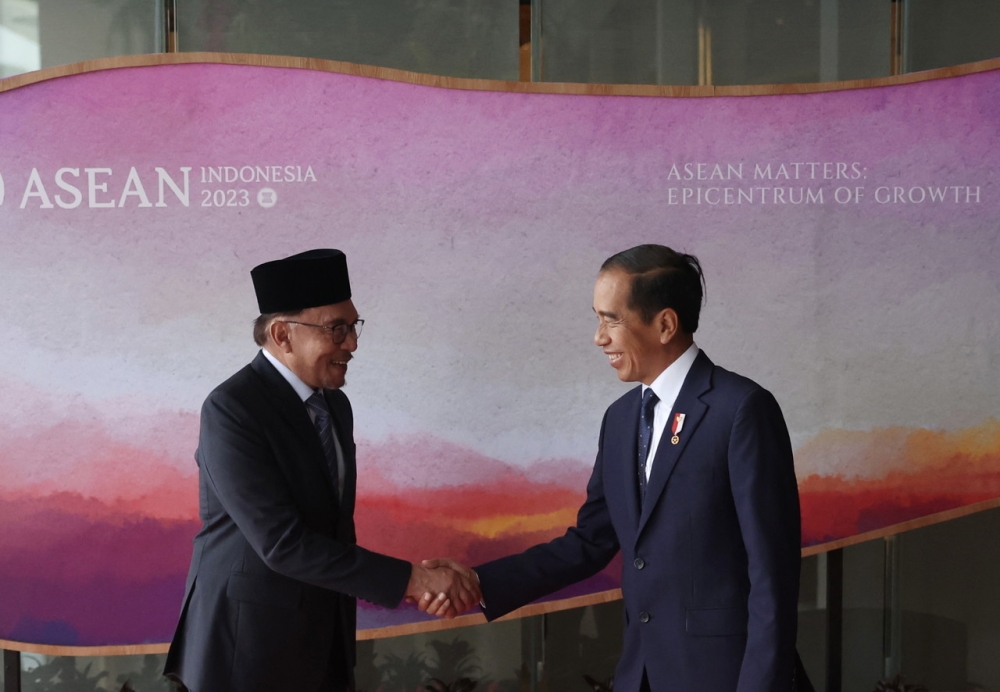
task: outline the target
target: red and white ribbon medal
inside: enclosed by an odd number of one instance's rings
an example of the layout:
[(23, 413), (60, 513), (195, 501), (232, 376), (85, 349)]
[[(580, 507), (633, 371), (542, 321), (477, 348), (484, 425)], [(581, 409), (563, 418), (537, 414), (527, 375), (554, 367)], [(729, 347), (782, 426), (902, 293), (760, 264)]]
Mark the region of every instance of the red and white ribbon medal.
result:
[(673, 420), (672, 427), (672, 434), (671, 443), (675, 445), (680, 442), (679, 433), (682, 431), (685, 418), (685, 413), (676, 413)]

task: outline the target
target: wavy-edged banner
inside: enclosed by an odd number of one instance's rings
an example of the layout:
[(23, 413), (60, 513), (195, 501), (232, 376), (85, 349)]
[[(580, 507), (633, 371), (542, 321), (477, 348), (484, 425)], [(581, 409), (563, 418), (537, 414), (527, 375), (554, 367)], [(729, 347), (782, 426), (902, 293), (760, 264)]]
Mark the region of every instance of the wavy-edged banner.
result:
[[(0, 82), (0, 285), (5, 336), (0, 345), (0, 635), (7, 646), (133, 647), (168, 641), (178, 612), (197, 516), (195, 448), (198, 407), (210, 389), (253, 357), (250, 266), (319, 245), (345, 249), (365, 330), (346, 390), (355, 407), (360, 475), (358, 525), (362, 544), (409, 559), (446, 555), (474, 564), (562, 533), (583, 497), (603, 410), (623, 389), (592, 340), (591, 290), (598, 266), (611, 253), (641, 242), (660, 242), (699, 255), (707, 272), (708, 297), (697, 342), (716, 362), (762, 382), (781, 402), (793, 437), (803, 508), (804, 549), (810, 552), (1000, 503), (1000, 206), (998, 202), (1000, 73), (987, 69), (955, 78), (814, 94), (689, 98), (513, 93), (515, 85), (456, 83), (457, 89), (329, 71), (226, 64), (190, 57), (147, 59), (160, 64)], [(423, 626), (419, 612), (365, 607), (361, 614), (362, 636), (381, 636)], [(547, 608), (607, 598), (619, 585), (618, 565), (552, 599)], [(334, 69), (314, 60), (288, 64)]]

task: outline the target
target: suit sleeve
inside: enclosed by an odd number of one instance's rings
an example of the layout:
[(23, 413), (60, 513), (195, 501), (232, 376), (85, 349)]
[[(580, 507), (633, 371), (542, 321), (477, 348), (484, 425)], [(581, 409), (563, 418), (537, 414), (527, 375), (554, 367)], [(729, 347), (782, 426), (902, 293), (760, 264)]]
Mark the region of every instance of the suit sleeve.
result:
[(765, 390), (757, 388), (744, 397), (736, 413), (728, 451), (731, 486), (741, 532), (747, 552), (749, 583), (747, 644), (737, 690), (741, 692), (766, 692), (791, 689), (794, 666), (801, 545), (799, 500), (790, 441), (781, 411), (773, 396)]
[(537, 545), (523, 552), (486, 563), (475, 568), (480, 579), (485, 605), (484, 611), (488, 620), (493, 620), (541, 597), (594, 575), (607, 565), (620, 549), (607, 507), (603, 482), (603, 454), (604, 422), (602, 424), (598, 453), (587, 489), (587, 498), (579, 510), (576, 525), (568, 529), (564, 535), (545, 544)]
[(404, 596), (411, 569), (410, 563), (370, 551), (353, 544), (340, 541), (309, 526), (294, 501), (287, 480), (279, 470), (272, 448), (259, 424), (236, 397), (216, 389), (202, 408), (199, 462), (210, 488), (251, 547), (270, 569), (287, 577), (354, 596), (385, 607), (396, 607)]

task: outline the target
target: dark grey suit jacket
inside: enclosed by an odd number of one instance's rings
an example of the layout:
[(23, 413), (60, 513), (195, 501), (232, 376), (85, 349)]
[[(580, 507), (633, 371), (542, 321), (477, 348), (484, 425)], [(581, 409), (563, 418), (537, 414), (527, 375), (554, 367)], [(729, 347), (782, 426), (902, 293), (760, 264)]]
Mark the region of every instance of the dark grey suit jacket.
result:
[(340, 390), (324, 391), (345, 457), (344, 499), (338, 502), (319, 438), (300, 397), (262, 354), (212, 392), (202, 407), (198, 453), (201, 530), (196, 536), (181, 614), (164, 672), (179, 677), (192, 692), (252, 692), (341, 690), (353, 683), (357, 597), (391, 609), (402, 601), (410, 573), (410, 563), (363, 549), (356, 544), (353, 518), (356, 484), (352, 407)]

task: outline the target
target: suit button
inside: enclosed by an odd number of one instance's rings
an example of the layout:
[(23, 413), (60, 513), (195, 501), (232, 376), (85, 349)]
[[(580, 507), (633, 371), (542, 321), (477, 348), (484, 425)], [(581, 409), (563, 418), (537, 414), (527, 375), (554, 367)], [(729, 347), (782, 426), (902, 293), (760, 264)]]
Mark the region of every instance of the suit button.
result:
[(640, 570), (644, 568), (645, 564), (644, 560), (641, 558), (636, 558), (633, 563), (635, 568)]
[(639, 621), (642, 623), (648, 623), (650, 620), (650, 615), (646, 612), (640, 612), (639, 615)]

